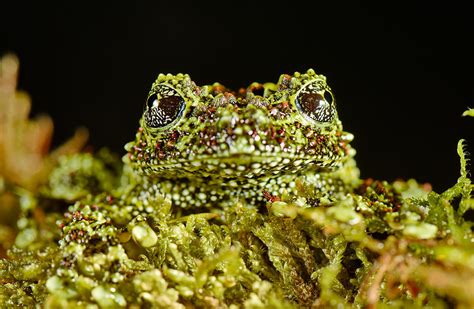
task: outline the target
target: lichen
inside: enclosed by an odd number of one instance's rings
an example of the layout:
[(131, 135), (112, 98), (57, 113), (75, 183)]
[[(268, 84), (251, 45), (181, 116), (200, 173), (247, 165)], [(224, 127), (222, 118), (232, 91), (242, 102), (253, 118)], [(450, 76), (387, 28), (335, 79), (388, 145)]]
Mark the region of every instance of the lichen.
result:
[[(190, 307), (207, 308), (376, 307), (447, 307), (474, 308), (474, 254), (472, 185), (468, 174), (463, 140), (458, 145), (461, 167), (459, 180), (443, 193), (434, 193), (429, 185), (408, 181), (360, 180), (355, 191), (336, 201), (321, 201), (317, 207), (309, 206), (306, 198), (271, 197), (263, 210), (243, 202), (236, 202), (222, 210), (214, 209), (185, 212), (161, 195), (144, 197), (122, 178), (120, 161), (108, 152), (68, 154), (51, 161), (44, 177), (33, 186), (17, 180), (7, 168), (2, 169), (0, 188), (0, 211), (10, 211), (11, 221), (0, 221), (0, 241), (5, 251), (0, 263), (0, 304), (4, 307), (29, 307), (42, 306), (46, 308), (84, 307), (117, 308), (124, 307), (183, 308)], [(300, 189), (312, 195), (311, 183), (305, 183)], [(6, 166), (7, 160), (2, 156), (0, 166)], [(343, 173), (353, 173), (350, 168)]]

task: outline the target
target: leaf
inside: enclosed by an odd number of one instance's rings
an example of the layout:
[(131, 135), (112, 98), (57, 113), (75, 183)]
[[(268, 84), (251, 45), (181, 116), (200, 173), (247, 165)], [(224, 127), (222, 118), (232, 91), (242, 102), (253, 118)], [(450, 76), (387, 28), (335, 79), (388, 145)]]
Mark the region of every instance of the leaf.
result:
[(473, 108), (469, 108), (469, 109), (465, 111), (462, 115), (463, 116), (467, 116), (474, 117), (474, 110)]

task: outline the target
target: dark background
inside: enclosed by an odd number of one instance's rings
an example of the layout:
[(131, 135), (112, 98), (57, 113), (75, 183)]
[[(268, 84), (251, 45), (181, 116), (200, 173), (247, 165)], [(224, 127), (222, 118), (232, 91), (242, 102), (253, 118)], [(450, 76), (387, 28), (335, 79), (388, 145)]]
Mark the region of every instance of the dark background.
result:
[(311, 5), (296, 1), (276, 3), (223, 1), (219, 3), (171, 1), (135, 4), (97, 2), (88, 7), (78, 1), (50, 4), (40, 1), (30, 3), (18, 1), (0, 6), (0, 53), (14, 51), (21, 59), (20, 88), (28, 91), (33, 97), (33, 114), (49, 113), (56, 124), (54, 144), (58, 145), (73, 134), (75, 128), (82, 125), (90, 129), (90, 143), (95, 147), (107, 146), (123, 154), (123, 145), (133, 138), (149, 87), (158, 73), (189, 73), (198, 85), (217, 81), (234, 88), (246, 86), (253, 81), (276, 81), (281, 73), (291, 73), (312, 68), (326, 76), (336, 95), (339, 113), (346, 130), (355, 134), (354, 147), (358, 150), (357, 159), (363, 176), (392, 180), (399, 177), (430, 181), (439, 192), (455, 182), (459, 174), (459, 162), (456, 152), (458, 138), (467, 138), (470, 144), (474, 144), (473, 127), (474, 119), (461, 118), (461, 113), (469, 106), (474, 107), (474, 51), (472, 44), (474, 37), (473, 21), (468, 7), (437, 5), (429, 2), (400, 7), (386, 3), (371, 7), (356, 1), (334, 2), (312, 0)]

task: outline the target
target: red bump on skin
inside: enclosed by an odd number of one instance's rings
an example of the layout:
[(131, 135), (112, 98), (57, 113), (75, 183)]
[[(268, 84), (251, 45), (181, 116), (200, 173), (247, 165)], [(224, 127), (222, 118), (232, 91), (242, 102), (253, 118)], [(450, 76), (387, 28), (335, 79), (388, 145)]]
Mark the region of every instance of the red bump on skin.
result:
[(82, 219), (82, 215), (79, 211), (75, 211), (72, 215), (72, 219), (75, 220), (80, 220)]
[(201, 88), (196, 86), (193, 91), (194, 93), (195, 94), (199, 96), (201, 95)]
[(273, 126), (272, 128), (271, 126), (270, 131), (270, 137), (271, 139), (275, 139), (276, 137), (276, 132)]
[(289, 88), (291, 81), (291, 76), (287, 74), (284, 74), (282, 78), (281, 82), (279, 86), (279, 89), (282, 90), (288, 88)]
[(339, 142), (339, 147), (343, 149), (343, 150), (346, 155), (349, 154), (349, 150), (346, 143), (344, 142)]
[(429, 183), (424, 183), (422, 186), (423, 190), (428, 191), (426, 192), (432, 191), (432, 185)]
[(170, 140), (176, 141), (179, 137), (179, 132), (176, 130), (175, 130), (171, 133)]
[(225, 99), (228, 101), (236, 98), (234, 96), (233, 94), (229, 92), (225, 92), (224, 95)]
[(225, 91), (225, 87), (222, 85), (215, 85), (217, 86), (213, 86), (212, 91), (214, 94), (218, 94), (223, 92)]
[(281, 201), (281, 198), (280, 197), (271, 195), (268, 191), (264, 190), (263, 193), (264, 198), (268, 201), (272, 203), (274, 202)]

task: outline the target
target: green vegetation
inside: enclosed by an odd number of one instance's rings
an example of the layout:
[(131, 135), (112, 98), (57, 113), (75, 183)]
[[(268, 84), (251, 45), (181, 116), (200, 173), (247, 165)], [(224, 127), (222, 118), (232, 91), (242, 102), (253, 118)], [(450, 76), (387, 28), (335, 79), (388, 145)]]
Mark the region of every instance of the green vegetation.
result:
[[(62, 155), (42, 154), (42, 172), (19, 178), (5, 158), (27, 152), (22, 145), (13, 147), (4, 134), (0, 142), (0, 274), (0, 304), (4, 307), (34, 307), (38, 305), (48, 308), (82, 307), (118, 308), (122, 307), (183, 308), (189, 307), (214, 308), (369, 307), (391, 307), (474, 308), (474, 248), (473, 221), (474, 201), (462, 139), (457, 148), (461, 163), (460, 176), (455, 185), (439, 194), (413, 180), (390, 182), (362, 179), (354, 192), (335, 202), (321, 200), (319, 207), (309, 207), (304, 198), (294, 199), (284, 196), (270, 199), (264, 210), (242, 202), (223, 209), (208, 209), (204, 212), (186, 213), (161, 196), (142, 197), (132, 184), (125, 183), (119, 159), (105, 150), (92, 154), (78, 151), (83, 144), (81, 135), (77, 135), (60, 150)], [(17, 92), (0, 91), (0, 108), (16, 104), (19, 97)], [(0, 79), (6, 84), (10, 66), (15, 65), (13, 58), (4, 58), (0, 67)], [(21, 133), (33, 123), (24, 117), (10, 126)], [(312, 192), (302, 184), (301, 191)], [(35, 128), (42, 135), (41, 128)]]

